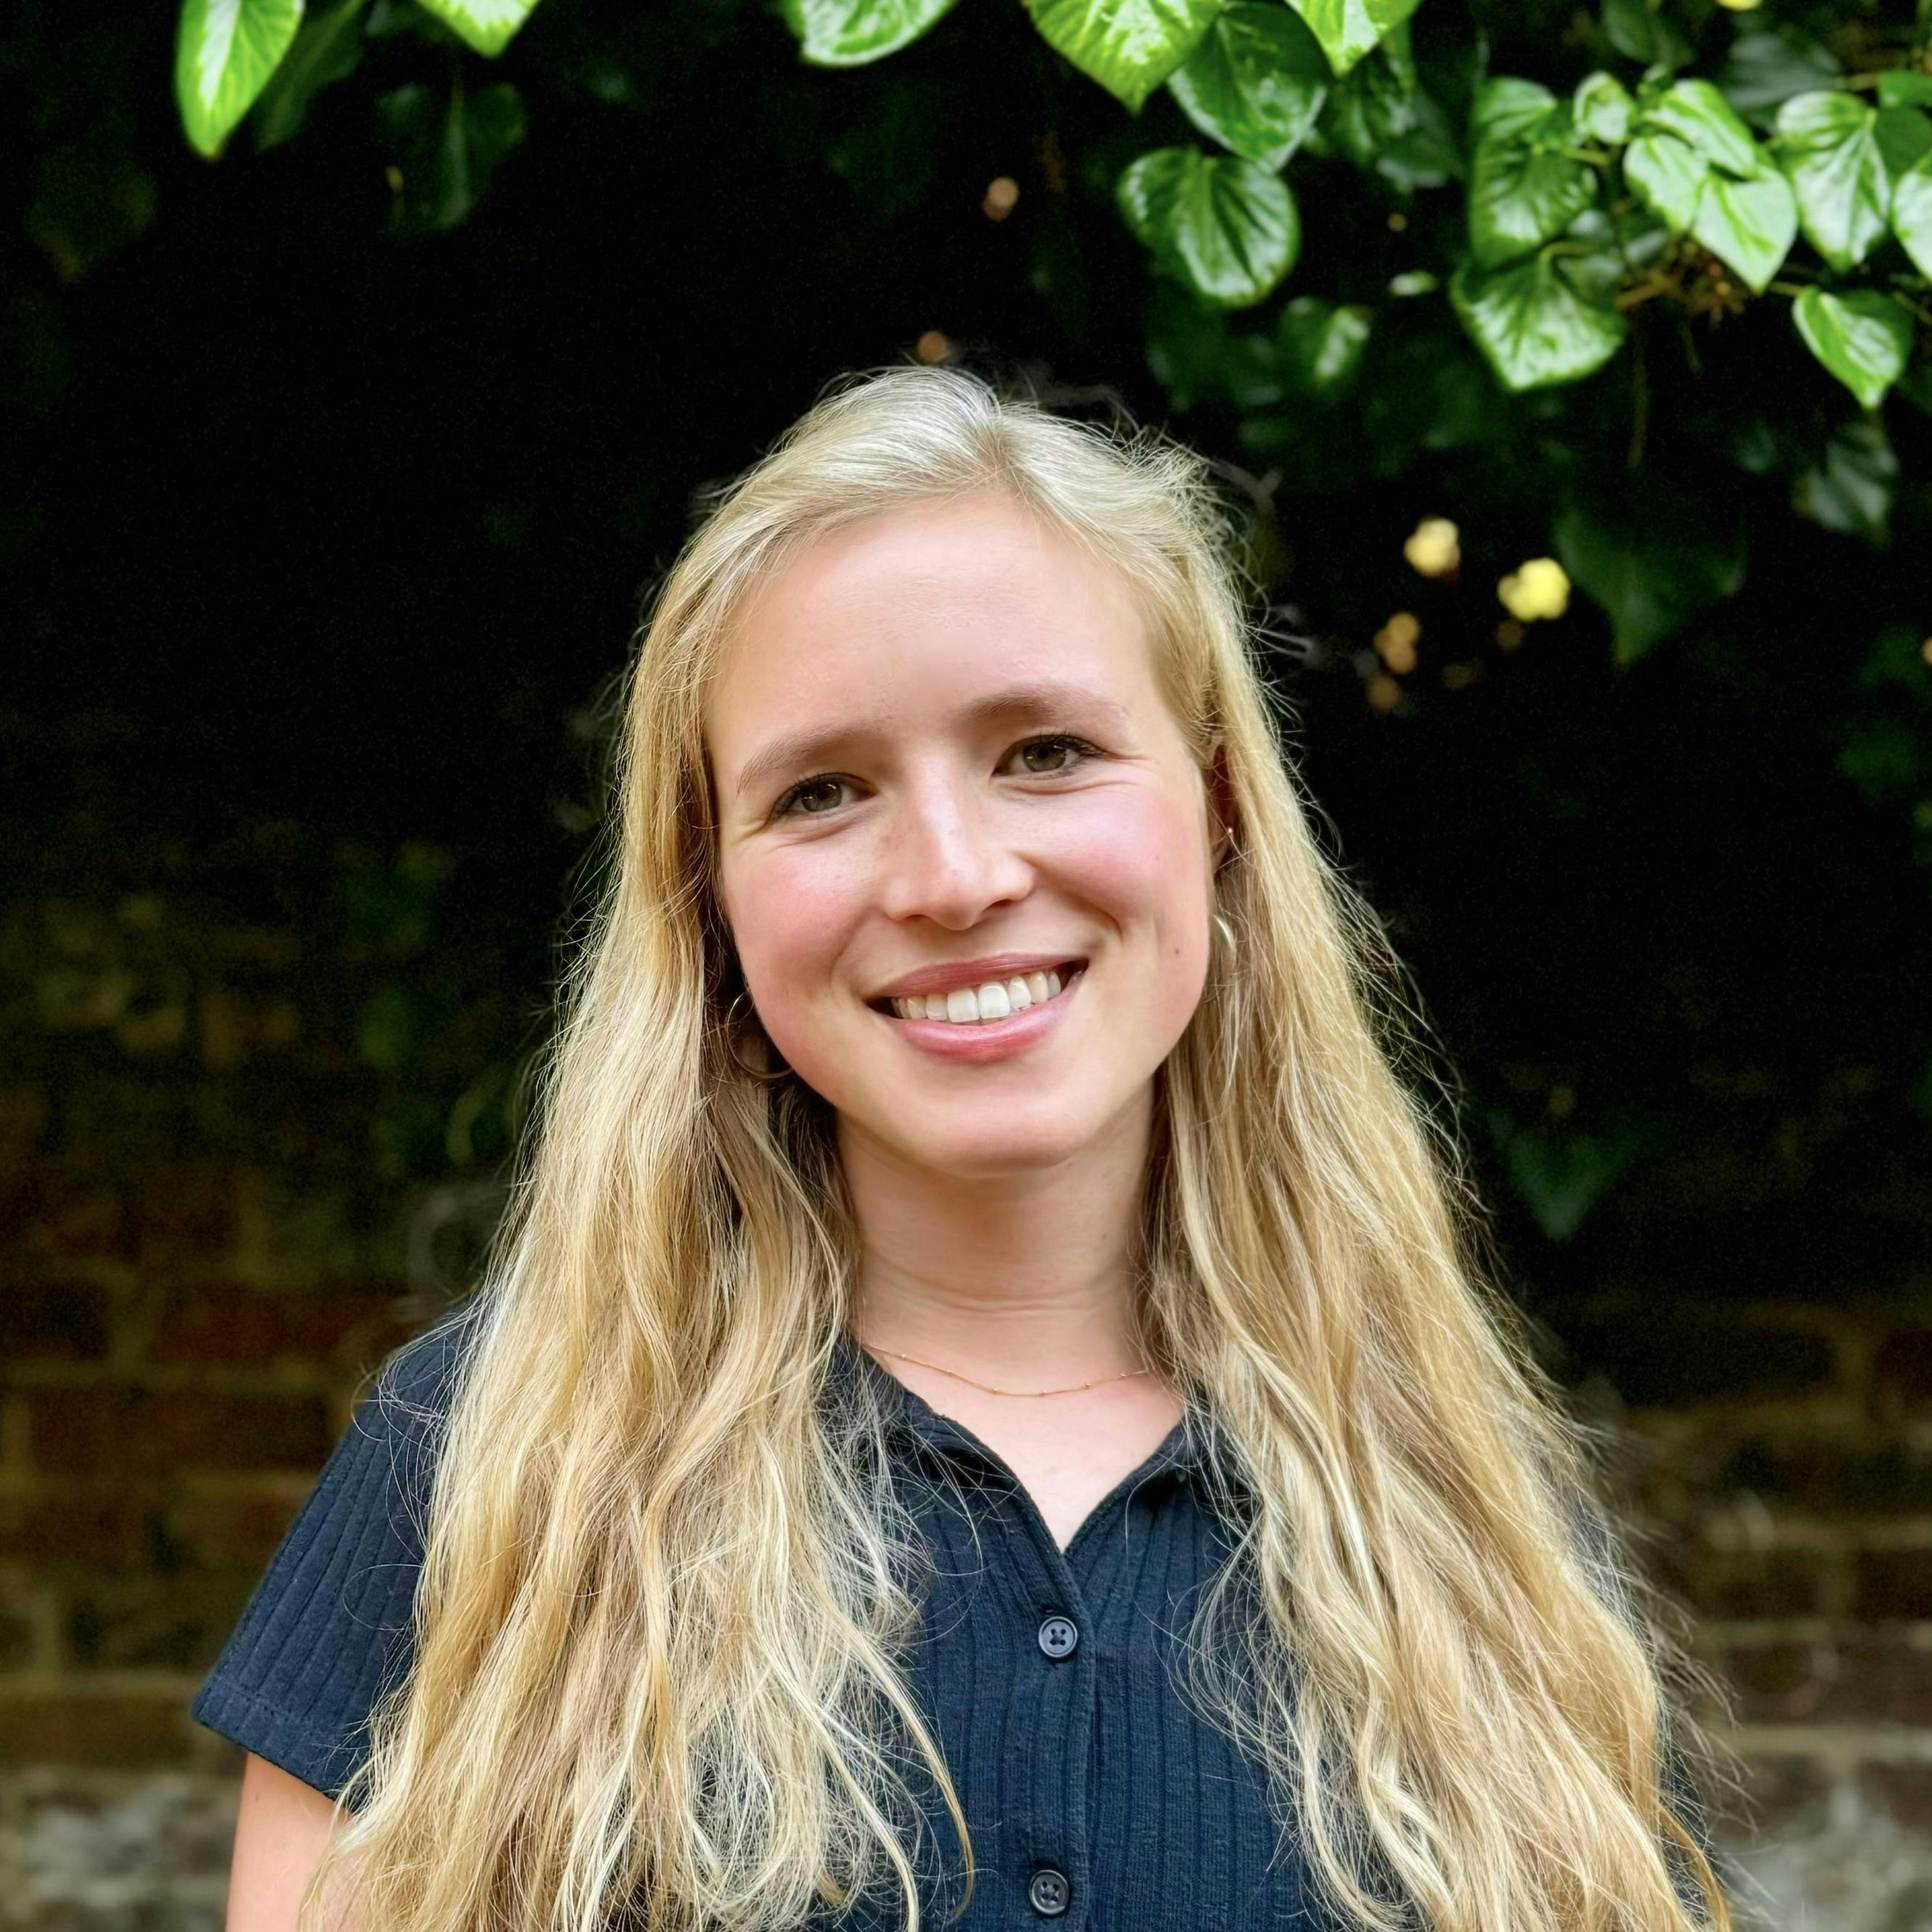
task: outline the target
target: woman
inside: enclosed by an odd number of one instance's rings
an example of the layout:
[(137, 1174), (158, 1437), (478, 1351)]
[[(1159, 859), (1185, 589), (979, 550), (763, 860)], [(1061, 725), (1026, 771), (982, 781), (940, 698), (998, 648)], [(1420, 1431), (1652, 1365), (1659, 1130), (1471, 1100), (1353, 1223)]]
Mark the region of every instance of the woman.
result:
[(1655, 1646), (1589, 1508), (1579, 1445), (1474, 1273), (1454, 1155), (1390, 1068), (1400, 1012), (1372, 922), (1317, 852), (1247, 651), (1226, 530), (1198, 460), (1152, 435), (1118, 439), (1000, 398), (959, 372), (903, 368), (829, 394), (712, 509), (663, 586), (628, 687), (608, 890), (571, 978), (528, 1160), (480, 1293), (388, 1366), (196, 1706), (251, 1752), (236, 1888), (268, 1924), (307, 1883), (358, 1932), (1080, 1923), (1116, 1932), (1268, 1925), (1492, 1932), (1684, 1932), (1730, 1921), (1669, 1762)]

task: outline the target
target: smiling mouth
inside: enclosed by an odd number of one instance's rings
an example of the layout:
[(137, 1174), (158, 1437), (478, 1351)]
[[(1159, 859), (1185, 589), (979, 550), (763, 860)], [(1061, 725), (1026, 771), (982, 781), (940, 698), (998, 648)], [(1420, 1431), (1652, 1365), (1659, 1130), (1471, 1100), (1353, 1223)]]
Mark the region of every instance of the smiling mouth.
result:
[(953, 989), (948, 992), (898, 999), (888, 998), (866, 1002), (873, 1010), (890, 1018), (933, 1020), (957, 1025), (982, 1024), (1006, 1018), (1060, 997), (1085, 970), (1086, 961), (1076, 958), (1065, 961), (1052, 968)]

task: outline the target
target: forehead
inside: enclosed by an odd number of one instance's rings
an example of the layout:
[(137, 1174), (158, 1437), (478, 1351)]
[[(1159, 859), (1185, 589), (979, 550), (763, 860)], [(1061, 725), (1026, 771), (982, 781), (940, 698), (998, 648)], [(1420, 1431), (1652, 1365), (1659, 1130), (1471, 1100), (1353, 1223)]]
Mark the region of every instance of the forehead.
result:
[(895, 711), (925, 716), (950, 700), (968, 704), (989, 686), (1046, 677), (1091, 686), (1132, 709), (1159, 700), (1146, 626), (1127, 579), (1003, 495), (989, 494), (895, 508), (814, 540), (781, 567), (741, 612), (717, 666), (705, 704), (706, 739), (722, 764), (754, 748), (747, 739), (778, 724), (856, 723), (860, 712)]

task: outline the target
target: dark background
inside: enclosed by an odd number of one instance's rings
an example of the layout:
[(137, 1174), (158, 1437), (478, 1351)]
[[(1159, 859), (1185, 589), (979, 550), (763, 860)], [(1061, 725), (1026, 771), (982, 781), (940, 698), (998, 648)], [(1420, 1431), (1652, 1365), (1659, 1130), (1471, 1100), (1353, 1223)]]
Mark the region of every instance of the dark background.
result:
[[(447, 233), (399, 233), (364, 81), (323, 94), (299, 139), (206, 164), (182, 142), (168, 86), (174, 25), (161, 8), (18, 7), (0, 37), (0, 120), (15, 211), (1, 256), (0, 626), (6, 1298), (0, 1310), (0, 1760), (142, 1779), (156, 1768), (228, 1768), (179, 1714), (374, 1361), (455, 1288), (488, 1215), (598, 808), (600, 696), (705, 484), (745, 466), (840, 370), (905, 359), (930, 330), (971, 367), (1025, 375), (1068, 408), (1168, 423), (1226, 465), (1262, 536), (1271, 660), (1330, 848), (1388, 919), (1436, 1028), (1509, 1283), (1587, 1414), (1620, 1423), (1631, 1514), (1740, 1700), (1734, 1732), (1762, 1806), (1793, 1844), (1922, 1828), (1932, 1740), (1932, 1298), (1928, 1296), (1927, 818), (1903, 788), (1856, 783), (1856, 746), (1921, 723), (1863, 674), (1886, 625), (1930, 631), (1923, 492), (1902, 484), (1888, 549), (1793, 518), (1781, 482), (1750, 498), (1753, 574), (1720, 613), (1625, 669), (1588, 602), (1499, 649), (1490, 583), (1549, 544), (1538, 406), (1491, 396), (1495, 437), (1374, 476), (1325, 467), (1317, 420), (1284, 460), (1214, 404), (1178, 414), (1146, 357), (1147, 267), (1094, 190), (1123, 152), (1121, 110), (1048, 53), (1018, 7), (964, 5), (886, 71), (807, 70), (776, 16), (712, 0), (629, 20), (550, 0), (507, 56), (531, 118), (474, 214)], [(1679, 481), (1723, 490), (1710, 393), (1661, 368), (1652, 406)], [(1369, 703), (1369, 636), (1398, 607), (1421, 617), (1425, 664), (1393, 710)], [(1453, 586), (1406, 573), (1400, 542), (1424, 514), (1462, 524), (1466, 568)], [(1309, 194), (1310, 259), (1376, 250)], [(1755, 380), (1786, 368), (1787, 331), (1744, 316)], [(371, 54), (403, 76), (456, 56), (400, 36)], [(1932, 474), (1923, 418), (1893, 423), (1907, 476)], [(1006, 220), (981, 210), (995, 176), (1022, 189)], [(1792, 417), (1826, 406), (1790, 364)]]

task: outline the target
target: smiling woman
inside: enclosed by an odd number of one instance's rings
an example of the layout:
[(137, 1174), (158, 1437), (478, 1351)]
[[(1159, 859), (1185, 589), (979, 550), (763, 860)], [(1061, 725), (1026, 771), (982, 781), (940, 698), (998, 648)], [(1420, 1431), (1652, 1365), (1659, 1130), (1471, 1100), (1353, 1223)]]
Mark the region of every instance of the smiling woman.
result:
[(1318, 854), (1250, 651), (1226, 523), (1199, 461), (1166, 440), (1067, 423), (951, 369), (898, 368), (840, 385), (722, 497), (663, 586), (631, 680), (608, 893), (573, 970), (521, 1182), (478, 1294), (385, 1373), (196, 1703), (204, 1719), (340, 1802), (345, 1814), (309, 1890), (359, 1932), (743, 1932), (1078, 1921), (1111, 1931), (1693, 1932), (1730, 1923), (1674, 1748), (1667, 1660), (1590, 1496), (1580, 1444), (1478, 1272), (1456, 1153), (1390, 1064), (1405, 1037), (1395, 973), (1372, 918)]

